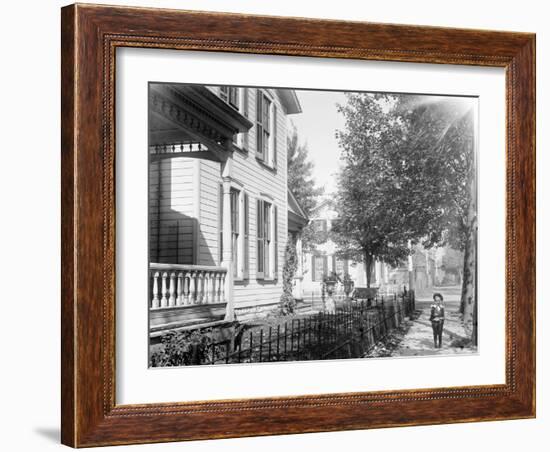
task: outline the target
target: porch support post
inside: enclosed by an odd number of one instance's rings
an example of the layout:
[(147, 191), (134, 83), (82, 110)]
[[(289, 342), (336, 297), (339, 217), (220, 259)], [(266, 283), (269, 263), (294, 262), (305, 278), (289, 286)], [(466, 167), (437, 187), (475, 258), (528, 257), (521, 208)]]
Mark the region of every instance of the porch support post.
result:
[(303, 290), (302, 286), (303, 274), (303, 261), (302, 238), (302, 233), (298, 231), (296, 239), (296, 248), (297, 266), (295, 278), (296, 285), (295, 286), (295, 298), (301, 300), (303, 299)]
[[(223, 220), (223, 243), (222, 266), (228, 270), (225, 279), (226, 316), (225, 314), (225, 321), (234, 321), (235, 317), (234, 312), (233, 283), (232, 241), (231, 232), (231, 204), (230, 191), (231, 187), (229, 178), (224, 174), (223, 181)], [(224, 168), (224, 173), (225, 173), (226, 168)]]

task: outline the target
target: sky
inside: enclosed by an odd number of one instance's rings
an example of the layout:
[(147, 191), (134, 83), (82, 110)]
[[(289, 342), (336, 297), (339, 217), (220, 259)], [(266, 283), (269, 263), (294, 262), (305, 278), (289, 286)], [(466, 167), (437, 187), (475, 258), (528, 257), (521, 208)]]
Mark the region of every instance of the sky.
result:
[[(345, 92), (310, 90), (295, 90), (302, 107), (302, 113), (290, 116), (290, 121), (296, 126), (300, 143), (306, 143), (308, 148), (309, 160), (314, 163), (313, 176), (317, 186), (325, 187), (325, 194), (336, 192), (336, 177), (340, 163), (340, 149), (335, 134), (335, 130), (343, 130), (345, 125), (344, 116), (337, 111), (337, 104), (346, 104)], [(464, 103), (464, 108), (471, 108), (477, 104), (477, 98), (453, 98)], [(426, 95), (420, 98), (422, 103), (436, 102), (447, 96)]]
[(345, 96), (343, 92), (308, 90), (295, 90), (301, 105), (303, 113), (290, 116), (291, 123), (296, 126), (300, 143), (307, 143), (309, 158), (315, 165), (313, 175), (317, 186), (325, 186), (325, 193), (335, 192), (336, 187), (335, 178), (339, 165), (340, 150), (335, 135), (335, 130), (342, 130), (345, 124), (343, 115), (337, 112), (336, 103), (345, 104)]

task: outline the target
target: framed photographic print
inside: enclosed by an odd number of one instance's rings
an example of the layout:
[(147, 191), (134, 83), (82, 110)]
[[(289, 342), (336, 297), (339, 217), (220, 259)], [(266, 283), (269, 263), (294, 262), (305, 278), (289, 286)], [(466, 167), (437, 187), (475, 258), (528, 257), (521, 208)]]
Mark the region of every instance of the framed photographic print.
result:
[(76, 4), (62, 8), (62, 443), (78, 447), (535, 417), (535, 38), (532, 34)]

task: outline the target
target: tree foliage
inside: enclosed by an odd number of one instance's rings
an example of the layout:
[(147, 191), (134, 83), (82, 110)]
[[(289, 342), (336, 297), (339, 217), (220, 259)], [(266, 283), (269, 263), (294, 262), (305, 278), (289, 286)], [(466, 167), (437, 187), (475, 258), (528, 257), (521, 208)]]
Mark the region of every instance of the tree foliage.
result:
[(318, 198), (323, 192), (323, 188), (316, 185), (313, 175), (314, 164), (309, 158), (309, 153), (307, 144), (300, 143), (297, 130), (294, 126), (292, 132), (287, 138), (287, 159), (288, 179), (287, 183), (299, 204), (308, 216), (309, 216), (317, 204)]
[(408, 133), (408, 142), (405, 150), (409, 156), (407, 160), (407, 171), (413, 185), (418, 185), (425, 190), (426, 201), (439, 210), (430, 214), (430, 228), (424, 244), (428, 246), (447, 244), (458, 250), (464, 250), (470, 230), (468, 219), (475, 207), (474, 172), (475, 171), (473, 110), (469, 101), (462, 98), (428, 98), (408, 95), (399, 97), (395, 109), (407, 125)]
[[(298, 133), (294, 126), (292, 132), (287, 138), (287, 161), (288, 179), (287, 184), (307, 216), (309, 217), (318, 203), (320, 197), (324, 191), (323, 187), (316, 186), (316, 182), (313, 176), (314, 163), (309, 159), (309, 153), (307, 144), (300, 143)], [(305, 251), (309, 251), (313, 249), (316, 244), (322, 243), (327, 239), (317, 232), (311, 223), (302, 228), (302, 246)]]
[(336, 133), (342, 152), (342, 165), (339, 176), (339, 190), (337, 198), (338, 221), (333, 228), (334, 240), (340, 245), (341, 253), (361, 257), (366, 265), (367, 283), (370, 284), (370, 269), (375, 259), (395, 266), (409, 254), (409, 242), (420, 242), (427, 247), (448, 243), (460, 249), (464, 249), (469, 227), (467, 219), (472, 200), (471, 183), (473, 171), (473, 125), (471, 113), (464, 102), (447, 98), (435, 98), (428, 102), (426, 96), (354, 93), (347, 95), (347, 104), (337, 106), (345, 119), (345, 129)]

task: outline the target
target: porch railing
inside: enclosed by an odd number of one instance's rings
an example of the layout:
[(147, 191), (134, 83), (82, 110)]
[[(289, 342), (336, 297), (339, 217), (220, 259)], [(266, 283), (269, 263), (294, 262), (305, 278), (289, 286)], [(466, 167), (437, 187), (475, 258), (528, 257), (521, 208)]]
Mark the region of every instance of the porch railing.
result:
[(223, 267), (156, 263), (150, 263), (149, 269), (150, 285), (150, 308), (155, 309), (191, 305), (221, 303), (226, 303), (225, 282), (227, 275), (227, 269)]

